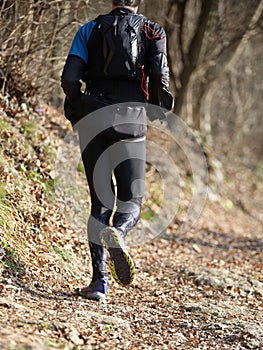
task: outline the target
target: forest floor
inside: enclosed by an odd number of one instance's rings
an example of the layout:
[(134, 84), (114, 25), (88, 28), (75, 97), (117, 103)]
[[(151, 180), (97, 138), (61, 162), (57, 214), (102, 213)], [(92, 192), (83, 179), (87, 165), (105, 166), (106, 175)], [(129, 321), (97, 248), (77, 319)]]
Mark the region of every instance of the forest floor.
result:
[(263, 349), (263, 257), (262, 212), (263, 183), (250, 169), (238, 168), (233, 164), (228, 169), (225, 189), (217, 200), (208, 199), (198, 222), (185, 233), (179, 230), (180, 220), (175, 220), (162, 235), (130, 248), (130, 252), (136, 264), (136, 275), (134, 283), (126, 288), (118, 286), (110, 276), (110, 291), (106, 302), (89, 301), (76, 296), (75, 290), (90, 281), (90, 260), (85, 236), (75, 230), (52, 196), (54, 188), (53, 163), (54, 155), (49, 149), (56, 148), (69, 129), (55, 110), (50, 109), (30, 117), (26, 106), (17, 107), (14, 102), (2, 104), (1, 120), (0, 207), (0, 350), (98, 349)]

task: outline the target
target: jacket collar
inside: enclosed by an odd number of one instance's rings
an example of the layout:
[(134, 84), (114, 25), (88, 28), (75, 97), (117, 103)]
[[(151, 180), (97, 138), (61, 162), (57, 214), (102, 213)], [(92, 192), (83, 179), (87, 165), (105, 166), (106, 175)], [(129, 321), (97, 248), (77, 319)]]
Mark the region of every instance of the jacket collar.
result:
[(132, 10), (124, 7), (118, 7), (114, 9), (108, 14), (113, 15), (124, 15), (132, 14), (136, 13)]

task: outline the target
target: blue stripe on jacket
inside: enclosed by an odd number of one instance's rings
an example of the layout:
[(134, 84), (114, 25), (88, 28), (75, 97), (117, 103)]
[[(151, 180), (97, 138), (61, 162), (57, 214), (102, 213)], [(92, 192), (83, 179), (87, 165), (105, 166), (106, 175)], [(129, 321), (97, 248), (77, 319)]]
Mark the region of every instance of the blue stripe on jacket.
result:
[(93, 29), (96, 24), (96, 21), (91, 21), (80, 27), (75, 36), (73, 40), (72, 45), (69, 52), (69, 55), (75, 55), (79, 57), (86, 63), (88, 62), (88, 50), (87, 46), (91, 33)]

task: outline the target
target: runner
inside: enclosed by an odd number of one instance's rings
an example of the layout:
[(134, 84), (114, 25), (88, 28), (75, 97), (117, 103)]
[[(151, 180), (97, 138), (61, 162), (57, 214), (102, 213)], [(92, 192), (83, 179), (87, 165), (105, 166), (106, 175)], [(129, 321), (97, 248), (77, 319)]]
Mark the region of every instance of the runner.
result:
[[(113, 277), (122, 287), (131, 284), (134, 278), (135, 267), (132, 259), (126, 248), (124, 240), (127, 234), (138, 223), (144, 192), (144, 187), (146, 152), (146, 106), (151, 104), (171, 110), (173, 101), (169, 89), (169, 70), (167, 61), (166, 36), (163, 28), (142, 15), (137, 14), (140, 0), (113, 0), (111, 12), (87, 23), (81, 27), (76, 34), (67, 58), (62, 75), (62, 87), (66, 95), (65, 104), (65, 115), (78, 131), (82, 156), (91, 197), (91, 212), (88, 222), (88, 236), (93, 268), (92, 282), (80, 291), (80, 295), (88, 299), (99, 300), (105, 298), (109, 287), (108, 282), (106, 263), (108, 252), (110, 259), (110, 269)], [(162, 108), (147, 109), (150, 119), (163, 118)], [(81, 92), (81, 80), (87, 84), (85, 93)], [(113, 185), (112, 177), (113, 172), (116, 182), (116, 190)], [(93, 111), (92, 118), (82, 118)], [(94, 120), (101, 124), (94, 128)], [(103, 120), (108, 127), (102, 129)], [(93, 130), (100, 130), (99, 134)], [(109, 224), (112, 217), (112, 225)]]

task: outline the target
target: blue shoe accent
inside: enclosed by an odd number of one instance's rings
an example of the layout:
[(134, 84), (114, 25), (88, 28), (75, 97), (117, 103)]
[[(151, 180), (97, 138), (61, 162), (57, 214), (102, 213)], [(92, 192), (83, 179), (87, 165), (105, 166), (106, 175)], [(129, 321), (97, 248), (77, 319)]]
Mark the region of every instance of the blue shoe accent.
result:
[(89, 286), (84, 287), (79, 291), (79, 295), (86, 299), (100, 301), (100, 300), (104, 300), (106, 299), (106, 295), (109, 289), (108, 278), (104, 277), (105, 278), (100, 278), (96, 280), (91, 282)]

